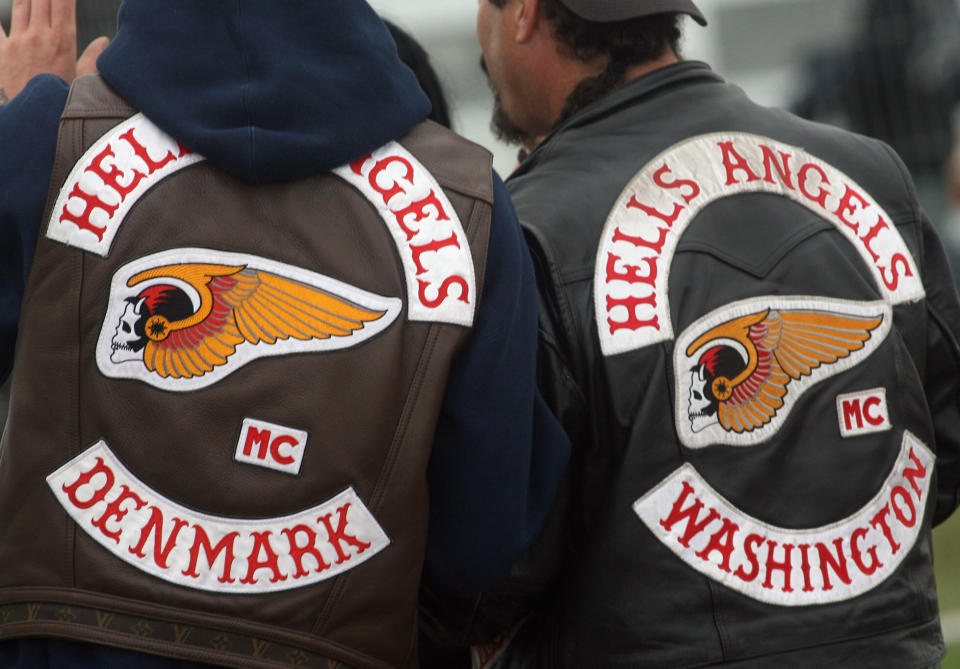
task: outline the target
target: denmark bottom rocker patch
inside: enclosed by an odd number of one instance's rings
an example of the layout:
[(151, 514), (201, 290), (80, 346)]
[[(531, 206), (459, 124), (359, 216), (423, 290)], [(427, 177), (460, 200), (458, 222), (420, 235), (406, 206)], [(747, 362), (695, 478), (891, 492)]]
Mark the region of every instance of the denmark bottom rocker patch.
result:
[(367, 561), (389, 545), (389, 538), (352, 487), (317, 506), (289, 516), (259, 519), (240, 519), (214, 516), (187, 509), (147, 486), (124, 466), (105, 442), (99, 442), (47, 477), (48, 485), (65, 511), (93, 540), (122, 561), (157, 578), (185, 587), (229, 594), (255, 594), (300, 588), (331, 578)]

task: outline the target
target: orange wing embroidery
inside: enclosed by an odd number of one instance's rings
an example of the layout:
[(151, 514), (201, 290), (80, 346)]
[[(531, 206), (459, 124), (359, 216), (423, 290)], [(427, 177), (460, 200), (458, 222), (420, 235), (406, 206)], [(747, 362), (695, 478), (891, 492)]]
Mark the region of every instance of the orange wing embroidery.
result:
[(179, 279), (193, 287), (199, 296), (201, 306), (187, 318), (171, 321), (161, 315), (151, 316), (143, 326), (148, 338), (143, 357), (145, 366), (162, 377), (185, 378), (201, 376), (226, 363), (240, 344), (273, 343), (291, 338), (299, 340), (322, 339), (347, 336), (384, 316), (386, 312), (363, 309), (338, 296), (274, 274), (246, 267), (210, 264), (177, 264), (157, 268), (132, 276), (126, 284), (131, 287), (146, 280), (164, 277)]
[(747, 356), (745, 368), (733, 377), (717, 376), (711, 381), (711, 390), (718, 401), (717, 418), (724, 429), (736, 432), (749, 432), (770, 422), (782, 406), (791, 381), (798, 380), (822, 365), (834, 363), (863, 347), (873, 331), (883, 322), (883, 316), (863, 317), (815, 311), (787, 311), (767, 310), (731, 320), (712, 329), (693, 342), (686, 350), (688, 357), (713, 340), (731, 339), (741, 345)]

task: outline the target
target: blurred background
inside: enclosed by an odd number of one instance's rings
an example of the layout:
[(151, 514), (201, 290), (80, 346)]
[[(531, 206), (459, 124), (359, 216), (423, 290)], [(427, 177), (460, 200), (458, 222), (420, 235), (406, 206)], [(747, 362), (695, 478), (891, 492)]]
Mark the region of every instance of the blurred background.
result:
[[(960, 151), (957, 140), (960, 123), (960, 0), (697, 0), (710, 25), (704, 29), (686, 19), (683, 56), (708, 62), (720, 74), (743, 87), (755, 100), (883, 139), (895, 148), (911, 170), (921, 202), (940, 233), (957, 273), (960, 268)], [(476, 0), (369, 0), (376, 10), (416, 38), (429, 54), (448, 100), (454, 129), (493, 151), (497, 170), (506, 178), (516, 163), (517, 150), (497, 142), (488, 127), (493, 102), (479, 67), (480, 51), (475, 39)], [(960, 669), (960, 517), (959, 513), (934, 532), (936, 562), (945, 636), (951, 646), (944, 669)], [(119, 0), (78, 0), (79, 42), (84, 46), (99, 34), (113, 34)], [(7, 29), (11, 0), (0, 0), (0, 20)], [(0, 390), (0, 426), (5, 415), (4, 390)]]

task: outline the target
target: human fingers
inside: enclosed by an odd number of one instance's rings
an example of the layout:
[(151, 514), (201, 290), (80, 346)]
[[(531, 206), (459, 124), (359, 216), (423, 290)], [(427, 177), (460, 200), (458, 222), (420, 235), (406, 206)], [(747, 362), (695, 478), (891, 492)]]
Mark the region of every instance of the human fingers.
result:
[(103, 51), (109, 44), (110, 40), (107, 37), (101, 36), (90, 43), (83, 52), (77, 62), (77, 75), (93, 74), (97, 72), (96, 60)]
[(50, 0), (30, 0), (31, 3), (29, 21), (29, 26), (34, 29), (44, 30), (49, 28), (51, 22), (50, 5)]
[(77, 0), (52, 0), (50, 9), (51, 15), (51, 25), (56, 29), (71, 28), (76, 26), (76, 8)]
[(20, 34), (26, 30), (29, 24), (31, 9), (31, 0), (15, 0), (11, 12), (11, 22), (10, 35)]

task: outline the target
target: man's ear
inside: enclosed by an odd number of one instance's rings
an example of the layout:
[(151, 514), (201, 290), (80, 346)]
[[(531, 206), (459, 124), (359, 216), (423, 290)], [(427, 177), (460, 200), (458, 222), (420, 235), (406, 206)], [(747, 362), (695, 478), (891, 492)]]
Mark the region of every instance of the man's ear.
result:
[(515, 36), (516, 43), (524, 43), (529, 41), (536, 31), (541, 16), (540, 5), (540, 0), (518, 0), (515, 10), (515, 23), (516, 27)]

